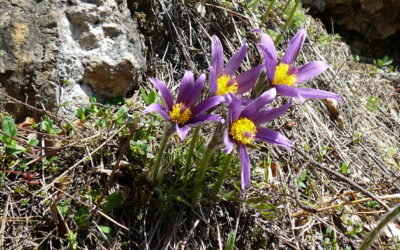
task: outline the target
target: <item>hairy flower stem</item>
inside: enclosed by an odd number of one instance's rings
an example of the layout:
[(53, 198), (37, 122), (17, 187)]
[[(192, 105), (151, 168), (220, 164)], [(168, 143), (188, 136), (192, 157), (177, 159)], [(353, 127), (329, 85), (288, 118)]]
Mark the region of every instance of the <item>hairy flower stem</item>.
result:
[(194, 130), (193, 134), (189, 147), (187, 154), (185, 168), (182, 177), (184, 177), (185, 178), (189, 172), (191, 167), (192, 160), (194, 148), (198, 139), (199, 134), (200, 130), (200, 126), (197, 126)]
[(276, 0), (271, 0), (269, 5), (266, 11), (262, 17), (261, 22), (264, 24), (266, 22), (270, 12), (271, 11), (274, 4)]
[(156, 185), (157, 184), (160, 173), (160, 165), (162, 157), (166, 148), (167, 143), (174, 130), (171, 124), (166, 124), (164, 128), (164, 134), (161, 142), (160, 147), (157, 153), (156, 159), (153, 167), (151, 171), (152, 180), (154, 185)]
[(233, 153), (234, 152), (232, 152), (227, 155), (226, 155), (219, 178), (216, 183), (213, 189), (213, 193), (215, 196), (219, 194), (220, 190), (225, 179), (226, 173), (230, 165), (232, 159)]
[(199, 186), (202, 182), (208, 169), (210, 159), (211, 159), (214, 150), (221, 142), (221, 136), (220, 138), (222, 126), (220, 125), (219, 124), (214, 132), (213, 136), (207, 145), (206, 149), (203, 155), (199, 165), (197, 175), (195, 181), (195, 185), (198, 186), (196, 189), (194, 197), (197, 202), (200, 197), (201, 189)]
[(300, 0), (296, 0), (295, 4), (293, 8), (290, 13), (289, 17), (285, 23), (283, 28), (282, 28), (281, 32), (277, 38), (276, 38), (274, 42), (277, 46), (278, 45), (284, 33), (285, 32), (292, 21), (294, 14), (295, 13), (297, 9), (300, 4)]

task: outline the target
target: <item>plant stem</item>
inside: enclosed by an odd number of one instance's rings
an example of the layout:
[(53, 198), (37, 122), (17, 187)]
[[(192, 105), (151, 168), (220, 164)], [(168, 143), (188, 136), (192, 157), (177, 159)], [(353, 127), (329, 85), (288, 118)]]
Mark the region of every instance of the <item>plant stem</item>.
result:
[(214, 148), (208, 147), (207, 147), (201, 160), (198, 171), (197, 176), (195, 182), (196, 185), (199, 185), (203, 180), (206, 172), (208, 168), (208, 164), (213, 152)]
[(377, 226), (370, 232), (365, 240), (359, 249), (361, 250), (365, 250), (369, 249), (370, 246), (375, 238), (379, 233), (382, 229), (384, 227), (392, 220), (398, 215), (400, 214), (400, 205), (399, 205), (390, 211), (385, 214)]
[(296, 0), (295, 4), (289, 16), (289, 17), (285, 23), (283, 28), (282, 28), (281, 32), (277, 38), (276, 38), (274, 42), (277, 46), (278, 45), (283, 35), (283, 34), (286, 30), (290, 24), (293, 18), (295, 12), (300, 4), (300, 0)]
[(219, 193), (223, 183), (225, 179), (226, 173), (230, 165), (232, 159), (233, 153), (234, 152), (232, 152), (227, 155), (226, 155), (219, 178), (216, 183), (214, 187), (213, 193), (215, 196)]
[(171, 126), (168, 124), (166, 124), (164, 130), (164, 134), (161, 142), (160, 147), (158, 151), (154, 165), (151, 172), (153, 184), (157, 184), (159, 173), (161, 160), (163, 155), (166, 148), (167, 143), (172, 133), (169, 132)]
[(189, 147), (187, 154), (185, 168), (182, 177), (186, 177), (190, 170), (191, 165), (192, 161), (193, 154), (194, 148), (198, 139), (198, 137), (200, 130), (200, 126), (197, 126), (194, 130), (193, 134)]
[(266, 11), (263, 16), (262, 15), (261, 22), (264, 24), (266, 22), (270, 12), (271, 11), (274, 4), (276, 0), (271, 0), (269, 5)]
[(287, 1), (282, 10), (281, 14), (284, 15), (291, 1), (292, 0), (287, 0)]

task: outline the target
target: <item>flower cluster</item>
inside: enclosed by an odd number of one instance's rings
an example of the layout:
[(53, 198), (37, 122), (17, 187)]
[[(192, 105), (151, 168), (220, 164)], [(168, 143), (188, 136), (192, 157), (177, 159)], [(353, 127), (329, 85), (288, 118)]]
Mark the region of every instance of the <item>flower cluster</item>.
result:
[[(254, 67), (247, 71), (237, 74), (239, 68), (247, 53), (247, 46), (246, 41), (231, 58), (224, 65), (224, 54), (222, 44), (217, 36), (212, 36), (212, 58), (209, 70), (210, 74), (210, 91), (212, 96), (198, 102), (202, 92), (206, 78), (204, 73), (195, 81), (192, 71), (186, 71), (181, 82), (175, 102), (164, 82), (154, 78), (149, 79), (159, 91), (165, 104), (152, 104), (146, 109), (145, 113), (154, 111), (159, 113), (165, 121), (175, 124), (176, 132), (183, 141), (188, 133), (189, 128), (207, 122), (219, 122), (225, 124), (225, 132), (223, 142), (225, 146), (224, 153), (229, 154), (236, 147), (242, 167), (241, 176), (241, 186), (243, 191), (250, 187), (250, 162), (247, 145), (259, 140), (280, 146), (290, 150), (293, 142), (283, 135), (262, 125), (283, 115), (290, 107), (292, 103), (292, 98), (298, 98), (302, 104), (306, 98), (333, 98), (342, 101), (339, 95), (331, 92), (310, 88), (296, 87), (297, 84), (308, 80), (320, 74), (329, 67), (324, 61), (314, 61), (300, 67), (295, 67), (295, 61), (306, 37), (306, 31), (302, 28), (291, 40), (283, 57), (279, 60), (273, 41), (268, 35), (259, 30), (254, 30), (260, 33), (261, 40), (259, 48), (264, 58), (265, 63)], [(267, 78), (269, 85), (266, 91), (253, 100), (241, 96), (251, 90), (257, 81), (261, 71), (266, 71)], [(290, 98), (287, 103), (280, 107), (272, 109), (266, 106), (273, 101), (277, 95)], [(221, 112), (221, 114), (227, 113), (227, 117), (210, 113), (218, 105), (227, 108), (227, 112)]]

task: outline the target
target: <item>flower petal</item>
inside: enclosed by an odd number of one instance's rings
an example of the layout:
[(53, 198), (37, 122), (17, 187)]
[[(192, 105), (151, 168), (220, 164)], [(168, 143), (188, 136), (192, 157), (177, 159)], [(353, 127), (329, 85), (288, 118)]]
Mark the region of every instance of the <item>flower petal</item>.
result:
[(242, 47), (238, 49), (238, 50), (230, 59), (226, 65), (224, 70), (224, 74), (226, 74), (230, 76), (234, 75), (237, 70), (245, 57), (247, 52), (247, 47), (248, 49), (246, 42), (242, 45)]
[(198, 99), (204, 87), (204, 84), (206, 79), (206, 75), (203, 73), (202, 73), (193, 86), (192, 89), (190, 89), (186, 99), (185, 100), (186, 105), (189, 107), (193, 105)]
[(178, 123), (175, 122), (177, 134), (178, 134), (181, 140), (184, 140), (190, 128), (188, 125), (183, 125), (185, 126), (180, 127)]
[(257, 125), (267, 122), (268, 122), (277, 118), (284, 114), (292, 104), (292, 102), (290, 99), (289, 103), (286, 104), (278, 108), (262, 111), (255, 114), (248, 118), (251, 120)]
[(301, 97), (297, 91), (299, 89), (295, 87), (291, 87), (286, 85), (280, 84), (279, 84), (274, 85), (279, 95), (280, 94), (281, 96), (290, 97), (299, 98), (299, 99), (301, 103), (304, 103), (305, 99), (302, 96)]
[(241, 112), (241, 102), (236, 95), (232, 94), (233, 93), (228, 93), (228, 98), (230, 101), (230, 103), (228, 109), (228, 115), (229, 127), (232, 123), (232, 122), (238, 119), (239, 119)]
[(328, 64), (322, 61), (313, 61), (299, 68), (297, 72), (297, 79), (296, 83), (300, 83), (301, 82), (306, 81), (320, 74), (326, 70), (329, 66)]
[(181, 103), (181, 102), (186, 104), (185, 99), (186, 101), (187, 97), (191, 91), (192, 87), (193, 89), (194, 81), (194, 77), (193, 72), (186, 70), (182, 79), (181, 82), (178, 93), (177, 99), (176, 103)]
[(196, 105), (191, 109), (193, 115), (197, 115), (203, 113), (207, 111), (213, 107), (225, 101), (225, 97), (220, 95), (216, 96), (213, 96), (202, 101)]
[(229, 154), (233, 149), (235, 144), (234, 145), (234, 141), (230, 138), (229, 132), (230, 131), (226, 130), (224, 136), (224, 143), (225, 147), (224, 152), (225, 154)]
[(317, 89), (309, 88), (296, 88), (296, 90), (299, 96), (300, 96), (303, 98), (316, 98), (320, 99), (327, 98), (332, 98), (338, 101), (339, 102), (343, 102), (342, 98), (338, 94), (331, 92)]
[(236, 81), (238, 84), (238, 90), (237, 94), (242, 94), (246, 92), (252, 88), (258, 79), (260, 70), (265, 66), (263, 65), (258, 65), (251, 69), (240, 74), (236, 77)]
[(170, 121), (170, 117), (164, 106), (161, 106), (163, 105), (157, 103), (153, 103), (146, 108), (143, 113), (145, 114), (151, 112), (156, 112), (160, 114), (166, 121)]
[(237, 144), (238, 146), (239, 156), (241, 163), (242, 167), (241, 172), (241, 187), (243, 191), (246, 191), (250, 186), (250, 161), (248, 152), (246, 146), (242, 144), (238, 143)]
[(267, 70), (267, 74), (269, 82), (272, 82), (275, 74), (275, 70), (276, 66), (278, 63), (278, 57), (273, 40), (272, 39), (269, 35), (259, 30), (261, 38), (261, 42), (260, 44), (264, 49), (265, 51), (261, 53), (263, 53), (265, 60), (265, 65)]
[(286, 64), (293, 64), (296, 59), (299, 52), (303, 45), (306, 38), (306, 30), (303, 28), (301, 28), (291, 40), (288, 45), (284, 55), (281, 61)]
[(260, 96), (252, 102), (242, 111), (241, 115), (247, 117), (251, 117), (255, 114), (268, 103), (274, 100), (276, 96), (276, 92), (277, 93), (275, 88), (271, 88), (271, 89), (265, 92)]
[(218, 77), (222, 75), (224, 63), (223, 47), (222, 46), (219, 38), (215, 35), (213, 35), (212, 38), (212, 58), (211, 67), (213, 67), (215, 71), (216, 77)]
[[(264, 57), (265, 65), (267, 72), (267, 74), (268, 82), (271, 83), (273, 82), (275, 75), (276, 65), (277, 67), (278, 62), (276, 57), (274, 57), (273, 52), (272, 52), (267, 48), (262, 45), (259, 45), (259, 47)], [(276, 54), (276, 51), (275, 52)]]
[(166, 86), (164, 82), (159, 80), (155, 78), (149, 78), (149, 79), (159, 91), (162, 97), (167, 108), (167, 110), (172, 110), (173, 104), (173, 98), (170, 91), (169, 90)]
[(293, 144), (294, 143), (285, 136), (271, 129), (267, 128), (258, 127), (257, 129), (257, 133), (255, 137), (255, 139), (261, 140), (264, 141), (280, 146), (284, 147), (289, 151), (290, 151)]
[(212, 67), (209, 68), (210, 74), (210, 90), (213, 95), (215, 95), (215, 92), (216, 94), (218, 88), (217, 83), (217, 76), (214, 68)]
[(215, 122), (223, 120), (221, 116), (214, 114), (201, 114), (194, 117), (185, 124), (188, 125), (195, 125), (202, 124), (208, 122)]

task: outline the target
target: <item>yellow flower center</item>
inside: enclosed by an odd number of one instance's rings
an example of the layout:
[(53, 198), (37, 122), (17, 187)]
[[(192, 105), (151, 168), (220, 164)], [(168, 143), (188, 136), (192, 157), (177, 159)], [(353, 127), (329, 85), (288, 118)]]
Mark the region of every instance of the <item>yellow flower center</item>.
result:
[(185, 124), (191, 117), (192, 115), (192, 113), (189, 107), (186, 107), (185, 104), (181, 103), (176, 103), (178, 104), (175, 104), (169, 114), (172, 121), (174, 121), (181, 125)]
[(232, 123), (229, 133), (235, 140), (243, 144), (247, 144), (254, 140), (254, 138), (256, 135), (257, 130), (255, 125), (252, 121), (247, 118), (240, 118)]
[(274, 81), (273, 79), (272, 85), (273, 84), (283, 84), (289, 86), (293, 86), (297, 79), (297, 78), (296, 74), (290, 74), (288, 71), (290, 66), (289, 65), (284, 63), (281, 63), (276, 66)]
[(222, 76), (217, 79), (217, 90), (216, 95), (225, 95), (229, 93), (230, 92), (234, 94), (236, 94), (238, 90), (238, 83), (234, 82), (230, 76), (223, 74)]

